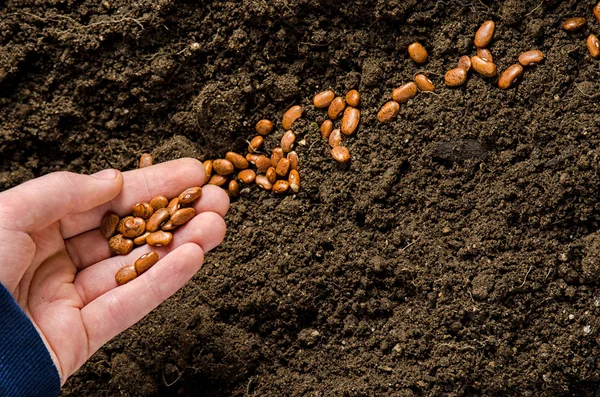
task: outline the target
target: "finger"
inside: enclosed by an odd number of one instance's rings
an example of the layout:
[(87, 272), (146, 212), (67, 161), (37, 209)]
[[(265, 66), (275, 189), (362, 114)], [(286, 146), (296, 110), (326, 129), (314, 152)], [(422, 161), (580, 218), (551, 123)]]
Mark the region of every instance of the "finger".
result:
[(120, 216), (131, 213), (131, 207), (138, 202), (149, 201), (156, 195), (163, 195), (170, 198), (176, 196), (188, 187), (204, 185), (206, 177), (205, 170), (200, 161), (189, 158), (185, 158), (158, 164), (153, 166), (122, 173), (124, 180), (122, 192), (111, 201), (105, 204), (87, 211), (72, 214), (61, 220), (63, 237), (68, 238), (99, 227), (102, 217), (109, 211), (115, 212)]
[[(66, 248), (72, 260), (79, 270), (103, 260), (109, 258), (111, 255), (107, 240), (103, 237), (98, 228), (88, 232), (77, 235), (65, 241)], [(193, 205), (198, 214), (206, 212), (214, 212), (224, 216), (229, 206), (229, 198), (222, 188), (210, 185), (203, 188), (203, 193), (200, 199)], [(179, 228), (172, 234), (177, 235)]]
[(184, 227), (179, 234), (175, 235), (171, 244), (165, 247), (153, 247), (145, 245), (137, 248), (127, 255), (113, 257), (86, 268), (77, 274), (74, 283), (84, 304), (85, 305), (107, 292), (116, 287), (115, 275), (121, 267), (132, 264), (142, 255), (150, 251), (156, 251), (161, 259), (170, 252), (187, 243), (193, 243), (201, 247), (204, 253), (213, 249), (221, 242), (225, 235), (226, 227), (222, 218), (216, 213), (208, 212), (197, 216)]
[(200, 246), (189, 242), (179, 247), (160, 260), (157, 264), (139, 277), (124, 285), (113, 289), (83, 307), (81, 311), (81, 317), (87, 330), (89, 351), (90, 355), (112, 338), (137, 322), (180, 288), (199, 270), (203, 261), (203, 252)]
[(31, 180), (4, 192), (0, 193), (0, 216), (3, 220), (3, 225), (9, 225), (12, 230), (34, 232), (45, 228), (70, 213), (86, 211), (106, 203), (118, 195), (123, 185), (123, 175), (117, 170), (108, 169), (92, 175), (84, 175), (67, 172), (56, 172)]

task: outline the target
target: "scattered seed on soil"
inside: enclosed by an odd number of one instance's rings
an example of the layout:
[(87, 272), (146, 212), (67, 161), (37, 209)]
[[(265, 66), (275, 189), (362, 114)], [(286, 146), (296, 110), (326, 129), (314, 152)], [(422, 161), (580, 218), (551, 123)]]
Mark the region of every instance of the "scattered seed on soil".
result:
[(153, 207), (150, 203), (146, 202), (136, 203), (132, 208), (132, 212), (134, 216), (139, 217), (144, 219), (148, 219), (154, 212), (154, 208)]
[(285, 155), (282, 148), (278, 147), (273, 149), (271, 159), (271, 165), (272, 167), (276, 167), (280, 160), (285, 157)]
[(465, 70), (466, 72), (470, 71), (471, 67), (472, 66), (470, 57), (465, 55), (460, 58), (458, 63), (458, 67)]
[(213, 161), (213, 171), (220, 175), (225, 176), (232, 174), (234, 172), (235, 168), (231, 161), (230, 161), (226, 159), (218, 159)]
[(596, 59), (600, 57), (600, 42), (598, 38), (598, 37), (593, 34), (590, 34), (587, 39), (586, 42), (588, 50), (589, 51), (591, 56)]
[(478, 48), (484, 48), (488, 46), (492, 39), (494, 34), (495, 27), (495, 23), (489, 19), (483, 23), (476, 33), (474, 43)]
[(123, 267), (118, 270), (115, 276), (115, 280), (118, 286), (119, 286), (123, 285), (136, 278), (138, 275), (135, 269), (135, 265), (128, 265)]
[(336, 129), (334, 130), (333, 130), (329, 137), (328, 142), (331, 148), (338, 146), (341, 143), (342, 139), (342, 134), (340, 129)]
[(378, 114), (378, 119), (380, 123), (390, 122), (396, 119), (400, 109), (400, 105), (394, 101), (390, 101), (383, 105)]
[(331, 103), (328, 110), (328, 117), (332, 120), (337, 120), (341, 114), (344, 110), (346, 104), (343, 98), (340, 96), (341, 97), (336, 97)]
[(134, 262), (134, 266), (138, 276), (142, 274), (158, 262), (159, 258), (159, 254), (153, 251), (149, 252), (144, 254)]
[(314, 106), (318, 108), (325, 108), (329, 106), (335, 97), (335, 93), (331, 90), (327, 90), (319, 93), (314, 96), (313, 102)]
[(400, 103), (404, 103), (416, 96), (418, 89), (417, 85), (413, 82), (409, 82), (393, 90), (392, 95), (392, 99), (396, 102)]
[(296, 141), (296, 135), (291, 131), (286, 131), (283, 136), (280, 143), (281, 144), (281, 148), (285, 154), (291, 151)]
[(172, 233), (163, 230), (159, 230), (150, 234), (146, 239), (146, 244), (153, 246), (166, 246), (172, 241), (173, 237)]
[(284, 130), (290, 130), (293, 124), (296, 120), (302, 116), (302, 107), (298, 105), (296, 105), (290, 108), (284, 115), (282, 121), (282, 125)]
[(228, 191), (231, 197), (237, 198), (239, 196), (240, 192), (240, 188), (239, 183), (235, 180), (231, 180), (229, 183), (228, 187)]
[(265, 174), (268, 181), (272, 184), (277, 180), (277, 175), (276, 168), (274, 167), (269, 167)]
[(435, 90), (435, 86), (429, 78), (423, 74), (417, 74), (414, 79), (415, 83), (419, 89), (420, 91), (427, 92), (432, 92)]
[(153, 208), (155, 211), (161, 208), (163, 208), (167, 207), (169, 201), (168, 200), (165, 196), (159, 195), (152, 198), (149, 203)]
[(112, 252), (121, 255), (125, 255), (130, 253), (133, 248), (134, 244), (132, 240), (126, 238), (120, 234), (117, 234), (109, 239), (109, 247)]
[(289, 153), (288, 153), (287, 157), (290, 161), (290, 169), (293, 170), (298, 170), (299, 163), (299, 159), (297, 153), (293, 151)]
[(360, 104), (360, 93), (356, 90), (350, 90), (346, 95), (346, 104), (351, 107), (358, 108)]
[(250, 142), (248, 148), (248, 152), (252, 154), (253, 153), (254, 153), (261, 148), (264, 142), (264, 138), (261, 136), (255, 136)]
[(212, 160), (207, 160), (203, 162), (203, 165), (205, 170), (206, 178), (209, 179), (211, 178), (213, 171), (213, 164)]
[(574, 18), (569, 18), (564, 21), (562, 25), (562, 27), (565, 31), (569, 32), (573, 32), (578, 30), (584, 27), (587, 22), (587, 19), (583, 17), (572, 17)]
[(256, 172), (250, 169), (245, 169), (247, 170), (240, 171), (238, 174), (238, 179), (244, 183), (244, 184), (248, 185), (253, 183), (256, 177)]
[(342, 119), (341, 128), (341, 132), (345, 135), (352, 135), (357, 129), (360, 121), (360, 117), (361, 113), (360, 110), (352, 107), (347, 107), (345, 111)]
[(600, 1), (593, 9), (593, 13), (598, 23), (600, 23)]
[(291, 170), (289, 174), (288, 181), (290, 189), (295, 193), (298, 193), (300, 189), (300, 176), (297, 170)]
[(195, 201), (200, 198), (202, 194), (202, 190), (201, 187), (191, 187), (186, 189), (178, 196), (179, 204), (189, 204)]
[(119, 225), (118, 232), (127, 238), (133, 238), (143, 234), (146, 230), (146, 221), (140, 217), (126, 216)]
[(422, 64), (426, 63), (428, 58), (428, 54), (424, 47), (420, 44), (420, 43), (416, 42), (409, 45), (408, 50), (409, 55), (413, 61), (417, 63), (418, 64)]
[(289, 184), (287, 181), (283, 180), (279, 180), (274, 183), (272, 188), (273, 192), (280, 194), (286, 193), (289, 189)]
[(153, 165), (153, 157), (149, 154), (145, 153), (141, 155), (139, 163), (139, 168), (145, 168)]
[(484, 48), (478, 48), (477, 51), (477, 56), (478, 56), (485, 60), (489, 62), (493, 62), (493, 57), (491, 53), (488, 49)]
[(265, 190), (270, 191), (272, 188), (272, 183), (269, 181), (265, 175), (257, 175), (256, 180), (256, 184), (261, 188)]
[(482, 58), (478, 56), (474, 56), (471, 58), (472, 66), (473, 70), (479, 74), (485, 77), (491, 78), (497, 76), (497, 68), (495, 64), (491, 62), (487, 61)]
[(333, 122), (330, 120), (325, 120), (322, 124), (320, 128), (321, 135), (323, 139), (328, 139), (328, 138), (331, 133), (333, 129)]
[(226, 153), (225, 158), (228, 161), (234, 166), (234, 168), (238, 170), (242, 170), (248, 168), (249, 164), (245, 157), (240, 154), (231, 151)]
[(346, 147), (342, 146), (336, 146), (331, 150), (331, 154), (334, 159), (340, 163), (347, 163), (350, 159), (350, 155), (349, 151)]
[(543, 53), (541, 51), (537, 50), (531, 50), (529, 51), (523, 52), (519, 57), (518, 59), (519, 63), (523, 66), (531, 66), (539, 63), (543, 61), (544, 57)]
[(270, 134), (273, 130), (274, 127), (272, 122), (269, 120), (265, 119), (258, 121), (255, 128), (257, 133), (264, 136)]
[(221, 175), (215, 174), (210, 179), (208, 183), (209, 184), (217, 186), (222, 187), (227, 183), (228, 179), (227, 177)]
[[(260, 172), (266, 172), (266, 171), (270, 166), (271, 168), (272, 160), (267, 157), (263, 155), (259, 155), (256, 160), (255, 164), (257, 168)], [(281, 150), (280, 147), (279, 150)]]
[(101, 220), (100, 231), (104, 238), (108, 239), (115, 234), (118, 225), (120, 221), (119, 216), (112, 212), (108, 212)]
[(285, 177), (288, 175), (290, 168), (290, 163), (289, 159), (285, 158), (282, 158), (277, 165), (275, 169), (276, 169), (276, 173), (281, 177)]
[(464, 69), (460, 68), (455, 68), (448, 71), (445, 76), (445, 82), (447, 86), (451, 87), (455, 87), (460, 86), (465, 83), (467, 77), (467, 73)]
[(156, 231), (165, 223), (169, 220), (171, 214), (168, 208), (161, 208), (156, 211), (149, 219), (146, 223), (146, 231), (152, 232)]
[(499, 88), (504, 89), (508, 89), (520, 78), (523, 73), (523, 68), (521, 64), (517, 63), (512, 65), (503, 72), (499, 79), (498, 84)]

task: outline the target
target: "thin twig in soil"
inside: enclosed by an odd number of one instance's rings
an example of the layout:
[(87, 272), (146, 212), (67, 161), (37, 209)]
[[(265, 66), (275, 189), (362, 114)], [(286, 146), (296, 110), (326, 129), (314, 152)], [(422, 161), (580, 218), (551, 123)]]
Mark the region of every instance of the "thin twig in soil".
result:
[(542, 7), (544, 0), (542, 0), (540, 3), (540, 4), (527, 14), (525, 16), (527, 17), (534, 13), (536, 11), (540, 8)]
[(521, 285), (517, 288), (520, 288), (524, 286), (526, 282), (527, 278), (531, 271), (533, 267), (534, 266), (530, 265), (529, 269), (526, 274)]

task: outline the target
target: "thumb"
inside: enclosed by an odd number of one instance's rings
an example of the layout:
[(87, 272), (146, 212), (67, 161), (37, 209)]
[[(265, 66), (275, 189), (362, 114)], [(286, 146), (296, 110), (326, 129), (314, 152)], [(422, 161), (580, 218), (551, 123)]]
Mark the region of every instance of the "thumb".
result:
[(107, 169), (92, 175), (84, 175), (68, 172), (56, 172), (31, 180), (4, 192), (0, 193), (0, 216), (4, 221), (4, 227), (26, 232), (34, 232), (45, 228), (70, 213), (75, 213), (89, 210), (111, 200), (118, 195), (122, 188), (124, 178), (119, 170)]

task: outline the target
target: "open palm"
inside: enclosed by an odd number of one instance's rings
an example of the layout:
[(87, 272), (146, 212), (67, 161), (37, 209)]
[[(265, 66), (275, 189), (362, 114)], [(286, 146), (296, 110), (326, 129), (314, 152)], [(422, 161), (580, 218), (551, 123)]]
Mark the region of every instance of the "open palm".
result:
[[(137, 247), (127, 256), (112, 256), (98, 228), (102, 217), (109, 210), (121, 216), (131, 213), (131, 205), (141, 201), (148, 201), (155, 195), (175, 196), (188, 187), (202, 185), (206, 180), (204, 166), (194, 159), (182, 159), (138, 170), (121, 173), (115, 170), (106, 170), (91, 176), (62, 172), (50, 174), (23, 184), (0, 194), (0, 241), (0, 282), (11, 292), (40, 334), (58, 369), (62, 385), (96, 350), (113, 337), (135, 323), (184, 285), (202, 265), (204, 254), (222, 241), (226, 228), (222, 218), (229, 208), (229, 199), (222, 189), (209, 185), (204, 187), (202, 198), (195, 203), (196, 217), (177, 230), (170, 245), (166, 247)], [(150, 250), (158, 252), (161, 260), (143, 275), (118, 289), (114, 277), (117, 270)]]

